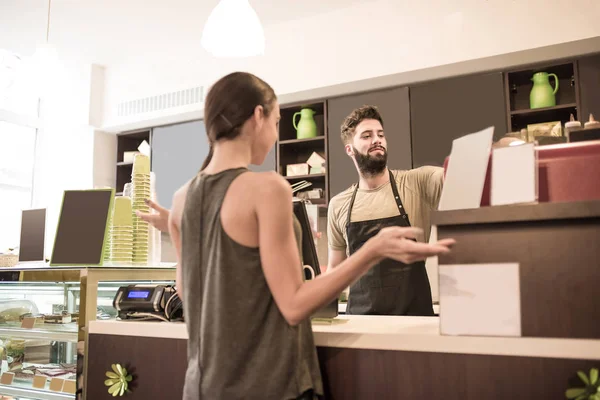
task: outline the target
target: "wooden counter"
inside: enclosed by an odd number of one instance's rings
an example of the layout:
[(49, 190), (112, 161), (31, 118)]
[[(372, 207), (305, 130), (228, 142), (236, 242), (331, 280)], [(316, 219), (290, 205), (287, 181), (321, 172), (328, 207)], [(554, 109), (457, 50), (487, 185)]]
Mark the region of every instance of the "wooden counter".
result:
[[(564, 391), (577, 370), (600, 366), (600, 340), (520, 338), (467, 337), (443, 336), (439, 334), (439, 319), (435, 317), (339, 316), (332, 325), (312, 324), (328, 399), (415, 399), (419, 398), (448, 399), (475, 399), (540, 398), (557, 399), (564, 398)], [(88, 400), (107, 399), (111, 398), (103, 385), (105, 371), (109, 369), (111, 363), (123, 363), (134, 371), (137, 388), (128, 396), (131, 400), (153, 398), (180, 398), (186, 370), (186, 344), (187, 332), (184, 324), (117, 321), (94, 321), (90, 323), (89, 351)]]

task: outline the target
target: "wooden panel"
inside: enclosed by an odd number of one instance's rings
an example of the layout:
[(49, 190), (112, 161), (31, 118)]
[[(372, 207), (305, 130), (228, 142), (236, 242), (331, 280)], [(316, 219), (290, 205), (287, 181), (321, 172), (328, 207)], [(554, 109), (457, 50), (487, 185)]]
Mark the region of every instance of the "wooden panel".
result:
[[(319, 347), (318, 352), (327, 400), (397, 399), (492, 400), (544, 398), (542, 399), (561, 399), (569, 385), (578, 385), (575, 374), (578, 369), (588, 371), (592, 366), (598, 366), (598, 361), (481, 355), (351, 349)], [(89, 340), (89, 367), (87, 400), (107, 400), (112, 398), (104, 384), (104, 373), (116, 362), (124, 364), (134, 374), (133, 389), (126, 397), (131, 400), (152, 399), (181, 399), (185, 377), (187, 353), (186, 340), (91, 334)]]
[[(132, 384), (132, 391), (127, 395), (127, 399), (133, 400), (162, 399), (181, 399), (187, 366), (187, 340), (172, 339), (90, 334), (89, 339), (89, 352), (87, 388), (87, 400), (102, 400), (115, 399), (107, 392), (107, 388), (104, 384), (105, 372), (111, 369), (111, 364), (119, 363), (125, 366), (134, 377)], [(152, 323), (148, 323), (148, 329), (152, 329)]]
[(583, 123), (588, 120), (590, 113), (594, 114), (596, 120), (600, 120), (600, 54), (578, 60), (579, 79), (579, 83), (581, 102), (581, 112), (579, 118)]
[(600, 254), (600, 218), (584, 219), (485, 224), (438, 226), (438, 238), (455, 238), (457, 242), (450, 254), (439, 257), (439, 265), (483, 263), (520, 263), (521, 314), (522, 334), (529, 337), (590, 338), (600, 339), (600, 309), (597, 305), (597, 289), (600, 285), (600, 269), (597, 264)]
[(373, 105), (378, 107), (382, 116), (388, 145), (388, 166), (393, 169), (410, 169), (412, 165), (411, 152), (409, 99), (408, 88), (403, 87), (336, 98), (328, 101), (328, 121), (329, 185), (330, 198), (334, 196), (358, 181), (358, 176), (355, 166), (352, 161), (347, 155), (340, 137), (340, 127), (344, 120), (354, 109), (364, 105)]
[(490, 126), (495, 126), (494, 136), (496, 140), (507, 133), (507, 123), (506, 116), (503, 78), (502, 73), (473, 75), (437, 81), (410, 87), (411, 126), (413, 157), (413, 166), (433, 165), (442, 166), (445, 158), (450, 152), (453, 139), (475, 132)]
[(186, 182), (197, 174), (208, 153), (209, 146), (205, 128), (203, 121), (194, 121), (185, 123), (156, 128), (153, 130), (152, 145), (152, 169), (156, 176), (156, 183), (158, 202), (167, 209), (171, 207), (173, 194)]
[(574, 375), (579, 369), (588, 371), (599, 363), (590, 361), (499, 356), (452, 354), (351, 349), (317, 348), (326, 390), (326, 398), (330, 400), (394, 399), (494, 400), (519, 399), (563, 399), (565, 390), (572, 385), (579, 385)]

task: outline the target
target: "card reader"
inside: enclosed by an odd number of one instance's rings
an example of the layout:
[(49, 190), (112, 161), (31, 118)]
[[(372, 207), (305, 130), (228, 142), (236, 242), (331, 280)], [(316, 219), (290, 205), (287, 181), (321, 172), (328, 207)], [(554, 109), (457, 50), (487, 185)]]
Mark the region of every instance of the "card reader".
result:
[(183, 315), (182, 303), (174, 287), (166, 285), (130, 285), (120, 287), (117, 292), (113, 301), (113, 306), (118, 311), (119, 319), (156, 319), (166, 321), (182, 320)]

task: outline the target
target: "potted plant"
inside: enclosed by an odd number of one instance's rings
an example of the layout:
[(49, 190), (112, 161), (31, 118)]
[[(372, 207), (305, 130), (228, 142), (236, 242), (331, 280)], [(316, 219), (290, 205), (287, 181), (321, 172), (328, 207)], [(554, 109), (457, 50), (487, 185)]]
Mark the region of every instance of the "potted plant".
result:
[(578, 371), (577, 374), (582, 382), (585, 384), (585, 387), (570, 388), (566, 390), (566, 399), (585, 400), (600, 400), (600, 387), (599, 370), (596, 368), (592, 368), (588, 376), (582, 371)]

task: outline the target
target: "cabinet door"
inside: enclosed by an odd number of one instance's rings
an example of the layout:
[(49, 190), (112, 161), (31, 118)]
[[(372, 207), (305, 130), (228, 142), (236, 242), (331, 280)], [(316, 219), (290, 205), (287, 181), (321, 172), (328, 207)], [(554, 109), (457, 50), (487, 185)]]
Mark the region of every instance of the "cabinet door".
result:
[(170, 208), (172, 204), (172, 197), (176, 190), (197, 174), (208, 153), (209, 146), (203, 121), (194, 121), (154, 129), (152, 139), (152, 169), (156, 176), (157, 199), (159, 203), (165, 207)]
[(410, 169), (412, 164), (411, 154), (409, 94), (407, 87), (403, 87), (355, 95), (346, 96), (328, 100), (328, 159), (329, 186), (330, 198), (346, 189), (358, 180), (358, 174), (354, 164), (345, 151), (340, 135), (340, 127), (344, 120), (354, 109), (364, 105), (373, 105), (378, 107), (383, 119), (385, 132), (388, 145), (388, 166), (392, 169)]
[(596, 120), (600, 120), (600, 55), (593, 55), (595, 56), (586, 57), (578, 60), (579, 80), (579, 84), (581, 103), (581, 112), (578, 118), (582, 123), (587, 122), (589, 117), (590, 113), (594, 114)]
[(276, 171), (276, 150), (277, 144), (275, 144), (271, 150), (267, 155), (262, 165), (250, 165), (249, 168), (251, 171), (258, 172), (272, 171)]
[(442, 166), (445, 158), (449, 155), (453, 140), (467, 134), (476, 132), (490, 126), (495, 126), (494, 136), (496, 140), (507, 133), (504, 87), (502, 73), (491, 73), (440, 80), (410, 87), (411, 122), (413, 166), (433, 165)]

